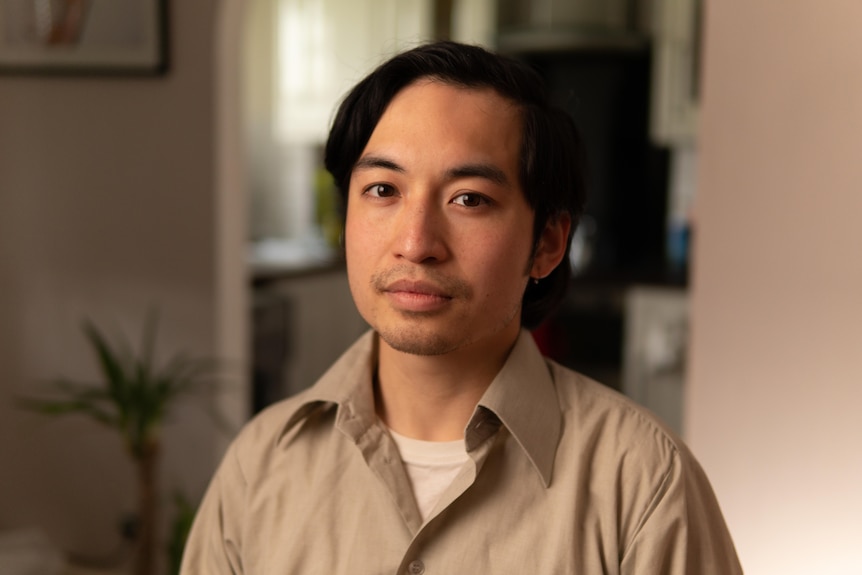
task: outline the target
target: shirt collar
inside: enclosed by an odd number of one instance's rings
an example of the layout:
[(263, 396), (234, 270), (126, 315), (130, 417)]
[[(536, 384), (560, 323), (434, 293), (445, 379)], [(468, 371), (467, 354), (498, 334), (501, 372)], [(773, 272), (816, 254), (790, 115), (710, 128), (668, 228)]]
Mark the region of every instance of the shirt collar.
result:
[[(465, 437), (468, 451), (473, 449), (497, 430), (500, 424), (506, 427), (530, 460), (546, 487), (550, 485), (556, 451), (561, 432), (561, 413), (553, 380), (548, 365), (528, 331), (522, 330), (507, 360), (482, 397), (466, 429)], [(376, 422), (372, 382), (376, 367), (377, 339), (373, 331), (369, 331), (348, 349), (318, 381), (315, 385), (298, 396), (295, 410), (290, 415), (284, 429), (285, 433), (321, 405), (337, 405), (336, 426), (357, 441)]]
[(288, 415), (288, 419), (280, 437), (280, 440), (296, 425), (316, 410), (328, 406), (338, 406), (336, 425), (340, 428), (347, 426), (346, 431), (354, 440), (376, 421), (372, 381), (376, 370), (377, 340), (375, 333), (369, 330), (354, 343), (321, 377), (315, 384), (295, 397), (295, 409)]
[(506, 362), (479, 402), (475, 419), (483, 408), (494, 414), (509, 431), (527, 455), (546, 487), (550, 485), (557, 448), (562, 429), (561, 412), (555, 387), (548, 364), (538, 349), (530, 333), (522, 330)]

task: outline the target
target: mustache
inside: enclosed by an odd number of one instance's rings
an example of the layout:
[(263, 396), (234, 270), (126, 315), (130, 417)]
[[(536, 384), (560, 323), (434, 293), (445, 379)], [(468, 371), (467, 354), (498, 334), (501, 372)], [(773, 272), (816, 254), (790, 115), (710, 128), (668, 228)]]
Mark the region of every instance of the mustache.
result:
[(378, 292), (388, 291), (397, 284), (410, 283), (420, 284), (423, 288), (419, 291), (428, 291), (451, 298), (465, 298), (472, 295), (472, 289), (466, 282), (456, 277), (438, 272), (432, 269), (425, 269), (420, 272), (410, 266), (401, 265), (373, 274), (370, 280), (372, 287)]

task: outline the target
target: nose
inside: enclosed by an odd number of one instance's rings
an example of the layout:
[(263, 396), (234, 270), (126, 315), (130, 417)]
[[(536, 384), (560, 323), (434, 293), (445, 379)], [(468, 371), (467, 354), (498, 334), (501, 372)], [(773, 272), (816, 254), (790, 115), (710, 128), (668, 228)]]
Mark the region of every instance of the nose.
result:
[(431, 263), (445, 260), (448, 255), (448, 251), (445, 239), (447, 225), (441, 208), (428, 201), (405, 201), (399, 210), (393, 231), (394, 237), (393, 245), (394, 255), (400, 259), (404, 259), (412, 263)]

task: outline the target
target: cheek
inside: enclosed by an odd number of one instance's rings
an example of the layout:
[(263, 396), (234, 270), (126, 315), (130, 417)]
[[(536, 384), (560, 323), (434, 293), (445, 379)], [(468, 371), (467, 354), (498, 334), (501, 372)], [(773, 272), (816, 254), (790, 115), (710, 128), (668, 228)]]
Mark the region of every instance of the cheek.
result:
[(354, 213), (352, 216), (349, 207), (348, 209), (344, 229), (344, 241), (345, 255), (350, 266), (352, 260), (357, 260), (361, 259), (362, 254), (367, 251), (367, 234), (364, 232), (367, 225), (363, 225), (362, 219), (356, 217)]
[(346, 239), (345, 259), (346, 257), (346, 269), (349, 288), (353, 302), (361, 316), (366, 320), (370, 322), (369, 313), (370, 309), (370, 305), (373, 300), (370, 292), (372, 288), (370, 278), (372, 273), (367, 263), (362, 257), (361, 247), (357, 250), (357, 241), (351, 242)]
[(526, 285), (528, 277), (528, 266), (530, 258), (530, 245), (525, 243), (506, 242), (495, 245), (493, 249), (477, 250), (477, 256), (471, 265), (465, 267), (472, 268), (471, 275), (484, 284), (483, 291), (488, 299), (498, 300), (509, 299), (515, 297), (520, 298)]
[(528, 269), (532, 254), (532, 237), (529, 230), (520, 222), (516, 221), (508, 223), (485, 236), (485, 240), (480, 248), (476, 250), (476, 264), (501, 280), (505, 278), (512, 282), (512, 277), (528, 275)]
[(344, 250), (349, 287), (354, 301), (361, 314), (365, 317), (374, 301), (371, 277), (375, 273), (381, 249), (379, 228), (363, 214), (351, 213), (348, 207), (344, 231)]
[(351, 290), (355, 291), (354, 286), (359, 284), (359, 278), (363, 265), (362, 257), (365, 249), (361, 228), (357, 224), (355, 218), (351, 218), (349, 209), (344, 228), (344, 250), (347, 272)]

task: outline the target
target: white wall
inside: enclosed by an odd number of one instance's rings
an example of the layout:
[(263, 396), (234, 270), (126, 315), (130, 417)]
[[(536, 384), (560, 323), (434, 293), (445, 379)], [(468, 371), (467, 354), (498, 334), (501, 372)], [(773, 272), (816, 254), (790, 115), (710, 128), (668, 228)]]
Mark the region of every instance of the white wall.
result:
[[(90, 555), (109, 553), (117, 544), (116, 525), (120, 512), (134, 510), (133, 475), (121, 446), (113, 434), (83, 419), (47, 420), (13, 407), (15, 395), (44, 390), (44, 381), (59, 375), (94, 379), (95, 367), (78, 326), (84, 316), (136, 336), (149, 306), (158, 306), (162, 317), (162, 348), (216, 356), (238, 350), (243, 310), (227, 310), (230, 301), (237, 301), (244, 278), (227, 270), (223, 212), (230, 204), (218, 194), (241, 194), (237, 188), (224, 192), (216, 162), (217, 121), (215, 32), (218, 4), (207, 0), (171, 2), (172, 69), (165, 77), (131, 78), (0, 76), (0, 530), (39, 525), (63, 548)], [(202, 408), (185, 403), (168, 424), (163, 474), (166, 491), (182, 487), (192, 498), (200, 495), (224, 446)], [(229, 237), (235, 242), (242, 233), (234, 221)]]
[(732, 531), (747, 574), (862, 573), (862, 416), (862, 225), (862, 34), (862, 3), (855, 0), (724, 0), (707, 2), (704, 89), (699, 147), (700, 159), (694, 256), (692, 360), (687, 407), (687, 437), (712, 479)]

